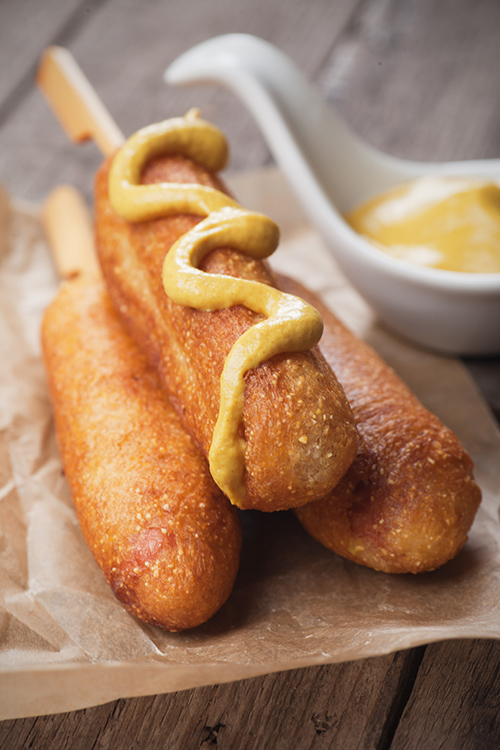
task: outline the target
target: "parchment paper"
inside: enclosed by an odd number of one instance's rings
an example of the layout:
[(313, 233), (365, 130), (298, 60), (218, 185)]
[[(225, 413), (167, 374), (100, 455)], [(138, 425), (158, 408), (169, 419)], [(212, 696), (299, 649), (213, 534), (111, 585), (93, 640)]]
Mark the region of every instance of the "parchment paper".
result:
[(10, 212), (1, 198), (0, 285), (0, 710), (2, 719), (59, 712), (100, 704), (118, 698), (166, 692), (304, 666), (363, 658), (442, 639), (476, 637), (500, 637), (500, 552), (499, 547), (500, 435), (495, 422), (462, 365), (452, 358), (436, 356), (398, 340), (375, 324), (368, 308), (342, 277), (330, 255), (307, 224), (278, 171), (270, 170), (229, 180), (243, 205), (268, 213), (282, 225), (283, 242), (274, 259), (275, 267), (319, 291), (333, 310), (382, 354), (429, 408), (436, 412), (460, 437), (476, 462), (476, 474), (484, 499), (466, 546), (456, 559), (434, 573), (417, 576), (387, 576), (342, 560), (309, 538), (291, 513), (243, 513), (244, 547), (239, 576), (233, 594), (219, 613), (208, 624), (184, 634), (169, 634), (138, 622), (115, 600), (81, 536), (58, 454), (39, 346), (39, 317), (57, 289), (57, 281), (34, 209), (14, 203)]

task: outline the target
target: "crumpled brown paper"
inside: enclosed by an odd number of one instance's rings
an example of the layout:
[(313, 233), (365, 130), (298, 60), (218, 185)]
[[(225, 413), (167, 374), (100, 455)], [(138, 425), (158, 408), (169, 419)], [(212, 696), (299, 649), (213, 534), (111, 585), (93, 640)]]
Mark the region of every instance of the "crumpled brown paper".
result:
[(0, 419), (0, 718), (11, 718), (79, 709), (115, 699), (177, 690), (303, 666), (363, 658), (442, 639), (474, 637), (500, 637), (500, 435), (495, 422), (462, 365), (454, 359), (436, 356), (402, 342), (375, 325), (369, 309), (342, 277), (320, 240), (306, 223), (279, 173), (271, 170), (231, 180), (242, 205), (268, 213), (280, 223), (284, 240), (274, 259), (274, 266), (318, 291), (337, 314), (380, 352), (431, 410), (457, 433), (475, 460), (477, 479), (483, 491), (483, 502), (464, 550), (450, 563), (434, 573), (417, 576), (389, 576), (349, 563), (325, 550), (305, 533), (291, 513), (243, 513), (244, 547), (239, 577), (230, 600), (210, 622), (190, 632), (172, 635), (139, 623), (115, 600), (81, 536), (56, 447), (52, 418), (40, 356), (39, 331), (41, 312), (56, 292), (57, 281), (34, 209), (16, 204), (8, 211), (5, 196), (0, 196)]

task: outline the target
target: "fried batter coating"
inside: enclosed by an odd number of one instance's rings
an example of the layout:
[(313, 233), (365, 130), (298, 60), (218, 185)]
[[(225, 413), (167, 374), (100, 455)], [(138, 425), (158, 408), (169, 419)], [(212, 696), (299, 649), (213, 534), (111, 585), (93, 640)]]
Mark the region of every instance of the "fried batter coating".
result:
[[(207, 312), (177, 305), (167, 298), (162, 285), (162, 268), (165, 255), (174, 242), (196, 224), (199, 218), (185, 215), (133, 224), (124, 221), (111, 209), (108, 199), (108, 162), (98, 173), (96, 185), (96, 232), (98, 253), (110, 294), (126, 328), (157, 370), (161, 381), (184, 424), (208, 456), (219, 407), (219, 381), (226, 357), (239, 336), (261, 318), (241, 305), (229, 309)], [(271, 511), (296, 507), (322, 497), (334, 487), (345, 473), (356, 455), (358, 438), (351, 411), (342, 389), (316, 346), (309, 352), (275, 356), (247, 374), (241, 435), (246, 441), (244, 484), (247, 495), (240, 507)], [(220, 181), (190, 161), (178, 155), (156, 158), (145, 168), (142, 183), (164, 182), (199, 183), (222, 189)], [(210, 253), (200, 267), (206, 271), (250, 279), (277, 286), (277, 280), (265, 262), (253, 260), (234, 250), (221, 248)]]
[(481, 498), (480, 490), (474, 481), (472, 460), (455, 435), (422, 405), (399, 378), (368, 345), (352, 334), (316, 297), (299, 284), (287, 280), (284, 284), (287, 291), (299, 295), (317, 307), (324, 319), (325, 327), (320, 346), (325, 357), (335, 371), (349, 399), (361, 439), (357, 458), (336, 488), (323, 499), (296, 510), (296, 515), (306, 530), (327, 548), (350, 560), (387, 573), (415, 573), (433, 570), (454, 557), (465, 543)]
[(229, 597), (237, 572), (241, 545), (241, 531), (235, 510), (214, 484), (204, 457), (186, 432), (162, 390), (154, 371), (123, 329), (101, 281), (74, 280), (65, 284), (43, 318), (42, 341), (60, 451), (84, 538), (117, 597), (140, 620), (174, 632), (205, 623)]

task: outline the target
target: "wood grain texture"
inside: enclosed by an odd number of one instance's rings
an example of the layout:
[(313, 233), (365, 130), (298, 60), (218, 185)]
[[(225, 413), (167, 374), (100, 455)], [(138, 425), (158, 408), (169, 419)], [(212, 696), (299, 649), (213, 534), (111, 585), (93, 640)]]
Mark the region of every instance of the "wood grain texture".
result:
[(0, 71), (8, 70), (8, 75), (0, 75), (0, 121), (8, 116), (19, 100), (31, 88), (36, 61), (49, 39), (54, 43), (64, 43), (71, 38), (72, 30), (80, 26), (80, 15), (91, 11), (96, 4), (103, 0), (90, 0), (82, 4), (82, 0), (68, 0), (63, 4), (56, 0), (45, 0), (41, 2), (34, 0), (25, 0), (18, 2), (11, 0), (3, 0), (0, 9)]
[(183, 749), (216, 747), (225, 750), (312, 748), (319, 750), (336, 747), (344, 749), (386, 747), (412, 685), (424, 648), (366, 660), (290, 671), (244, 681), (180, 692), (172, 695), (123, 700), (66, 715), (0, 723), (0, 742), (3, 747), (14, 748), (28, 747), (32, 750), (55, 746), (59, 750), (80, 750), (113, 746), (124, 750), (130, 748), (156, 748)]
[(500, 5), (492, 0), (458, 0), (404, 0), (380, 0), (374, 3), (364, 0), (351, 16), (350, 21), (319, 75), (320, 89), (339, 114), (367, 141), (393, 155), (427, 161), (495, 157), (500, 156), (500, 139), (498, 95), (494, 72), (500, 60)]
[[(54, 0), (3, 0), (0, 4), (0, 153), (0, 178), (16, 196), (40, 202), (58, 182), (70, 182), (91, 196), (93, 175), (101, 159), (92, 143), (76, 148), (68, 142), (30, 80), (40, 49), (53, 42), (67, 44), (126, 134), (147, 123), (185, 111), (194, 104), (228, 133), (233, 153), (232, 169), (254, 168), (270, 162), (269, 152), (253, 121), (231, 94), (215, 88), (167, 89), (160, 78), (165, 67), (181, 52), (208, 37), (237, 30), (257, 34), (282, 48), (296, 60), (345, 120), (369, 142), (395, 155), (428, 160), (500, 156), (498, 65), (500, 58), (500, 6), (497, 0), (312, 0), (213, 0), (209, 3), (202, 0), (147, 0), (141, 3), (115, 0), (58, 3)], [(500, 642), (449, 642), (376, 659), (293, 671), (235, 683), (160, 696), (126, 700), (67, 714), (0, 723), (0, 746), (13, 750), (24, 748), (191, 748), (398, 748), (496, 748), (500, 746), (498, 722)], [(500, 359), (469, 360), (469, 368), (498, 417), (500, 401)]]
[(395, 734), (392, 750), (407, 750), (426, 747), (444, 750), (497, 750), (500, 746), (500, 706), (498, 688), (500, 681), (500, 648), (498, 643), (483, 641), (462, 641), (432, 644), (427, 649), (411, 696)]

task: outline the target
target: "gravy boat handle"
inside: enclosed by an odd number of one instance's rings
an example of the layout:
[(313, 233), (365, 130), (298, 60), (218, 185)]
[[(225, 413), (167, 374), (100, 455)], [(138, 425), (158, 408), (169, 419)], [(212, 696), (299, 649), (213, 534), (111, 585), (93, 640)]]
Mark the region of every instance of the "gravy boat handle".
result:
[(324, 225), (326, 211), (330, 215), (328, 223), (343, 221), (339, 214), (400, 182), (430, 174), (471, 174), (500, 176), (500, 164), (498, 160), (440, 163), (422, 163), (395, 158), (382, 153), (359, 138), (331, 111), (298, 67), (282, 52), (264, 40), (245, 34), (229, 34), (210, 39), (185, 52), (170, 65), (164, 76), (167, 83), (177, 85), (214, 82), (224, 85), (235, 93), (249, 109), (260, 128), (274, 158), (314, 224)]

